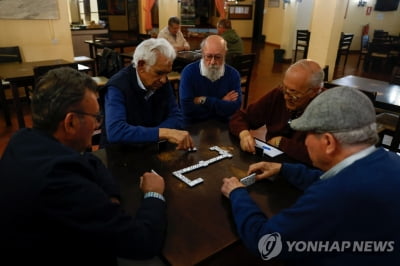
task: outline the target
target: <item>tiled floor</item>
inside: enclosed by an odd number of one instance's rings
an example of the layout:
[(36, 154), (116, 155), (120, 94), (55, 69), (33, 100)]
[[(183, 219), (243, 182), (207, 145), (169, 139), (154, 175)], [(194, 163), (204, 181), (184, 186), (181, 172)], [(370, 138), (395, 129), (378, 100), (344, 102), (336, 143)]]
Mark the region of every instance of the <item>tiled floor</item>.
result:
[[(245, 52), (255, 52), (257, 56), (256, 64), (254, 68), (251, 83), (251, 90), (249, 96), (249, 103), (253, 102), (280, 83), (284, 72), (285, 72), (289, 65), (288, 63), (274, 63), (274, 50), (278, 47), (270, 45), (265, 45), (262, 43), (254, 43), (250, 40), (244, 40)], [(345, 68), (343, 65), (343, 58), (339, 66), (335, 68), (334, 77), (335, 78), (350, 74), (378, 79), (388, 81), (391, 73), (380, 73), (372, 72), (363, 74), (361, 66), (357, 68), (358, 54), (350, 54)], [(2, 154), (11, 136), (18, 128), (16, 118), (12, 104), (10, 104), (12, 115), (12, 126), (8, 127), (5, 124), (4, 117), (2, 112), (0, 109), (0, 155)], [(32, 123), (30, 111), (28, 103), (24, 103), (24, 113), (26, 125), (27, 127), (31, 127)], [(193, 49), (198, 49), (198, 38), (189, 41)]]

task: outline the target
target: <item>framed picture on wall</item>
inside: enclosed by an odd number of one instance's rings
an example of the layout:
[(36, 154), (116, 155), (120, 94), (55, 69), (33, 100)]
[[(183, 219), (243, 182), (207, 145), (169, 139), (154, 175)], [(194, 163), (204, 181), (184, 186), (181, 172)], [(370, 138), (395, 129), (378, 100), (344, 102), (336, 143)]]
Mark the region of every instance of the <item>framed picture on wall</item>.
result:
[(252, 19), (252, 5), (229, 5), (228, 8), (228, 18), (231, 19)]

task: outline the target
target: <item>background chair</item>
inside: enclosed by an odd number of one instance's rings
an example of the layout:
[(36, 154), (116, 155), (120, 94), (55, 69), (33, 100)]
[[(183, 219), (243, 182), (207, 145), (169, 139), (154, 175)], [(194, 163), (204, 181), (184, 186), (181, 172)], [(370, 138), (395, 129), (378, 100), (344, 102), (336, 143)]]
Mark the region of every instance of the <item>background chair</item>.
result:
[(302, 50), (303, 52), (303, 59), (307, 58), (310, 36), (311, 33), (307, 30), (297, 30), (296, 35), (296, 44), (295, 49), (294, 62), (296, 62), (297, 54), (297, 52)]
[(336, 64), (337, 66), (340, 62), (341, 56), (344, 55), (345, 57), (344, 66), (346, 65), (348, 56), (350, 49), (353, 37), (354, 37), (354, 34), (350, 33), (342, 33), (341, 36), (339, 43), (338, 51), (337, 53)]
[(239, 55), (233, 58), (232, 66), (236, 69), (237, 69), (240, 74), (241, 78), (241, 83), (243, 98), (243, 108), (246, 108), (248, 101), (248, 97), (250, 90), (250, 84), (252, 72), (256, 57), (255, 53), (250, 53), (252, 54), (247, 54)]
[(361, 61), (361, 60), (365, 60), (365, 56), (366, 57), (368, 53), (369, 41), (369, 35), (363, 35), (361, 38), (361, 47), (359, 57), (357, 63), (357, 68), (358, 68)]
[(373, 39), (373, 41), (369, 44), (368, 53), (364, 61), (364, 71), (369, 72), (370, 68), (375, 69), (380, 69), (384, 70), (389, 68), (389, 64), (391, 61), (391, 55), (392, 45), (389, 39)]
[(99, 68), (98, 74), (99, 76), (103, 76), (107, 78), (109, 78), (123, 68), (123, 62), (118, 52), (112, 49), (105, 47), (102, 52), (101, 56), (95, 57), (99, 59), (97, 59), (98, 65), (98, 70)]
[[(6, 125), (10, 127), (11, 123), (10, 112), (8, 107), (7, 100), (8, 99), (12, 98), (11, 94), (10, 85), (9, 81), (1, 80), (0, 97), (0, 108), (3, 109)], [(10, 63), (15, 62), (22, 63), (22, 57), (20, 51), (19, 46), (11, 46), (9, 47), (0, 47), (0, 63)], [(29, 101), (29, 86), (18, 88), (20, 90), (19, 95), (26, 97)]]
[(392, 72), (390, 81), (389, 82), (393, 84), (400, 85), (400, 65), (398, 65), (394, 67)]

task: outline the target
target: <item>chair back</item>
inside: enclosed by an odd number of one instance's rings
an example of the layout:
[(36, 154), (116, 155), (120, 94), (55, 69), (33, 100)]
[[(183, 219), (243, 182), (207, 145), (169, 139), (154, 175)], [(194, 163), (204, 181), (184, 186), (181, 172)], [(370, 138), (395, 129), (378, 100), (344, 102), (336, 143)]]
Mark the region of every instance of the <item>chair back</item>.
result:
[(338, 52), (342, 54), (348, 54), (349, 51), (351, 46), (352, 40), (354, 36), (354, 34), (350, 33), (343, 33), (340, 39)]
[(300, 44), (308, 45), (308, 43), (310, 39), (310, 32), (307, 30), (297, 30), (296, 35), (296, 41), (299, 45)]
[(37, 66), (33, 68), (34, 74), (34, 84), (36, 85), (37, 83), (43, 75), (44, 75), (50, 70), (62, 67), (70, 67), (74, 69), (78, 70), (78, 64), (76, 63), (68, 63), (64, 64), (50, 65), (41, 66)]
[(307, 58), (308, 50), (310, 38), (310, 31), (306, 30), (297, 30), (296, 33), (296, 38), (295, 51), (294, 62), (296, 62), (297, 56), (297, 51), (299, 50), (303, 50), (303, 59), (306, 58)]
[(10, 47), (0, 47), (0, 63), (13, 62), (22, 62), (22, 58), (20, 52), (19, 46), (14, 46)]
[(400, 85), (400, 65), (398, 65), (394, 67), (391, 75), (390, 83), (398, 85)]
[(252, 54), (248, 54), (238, 55), (233, 58), (232, 66), (236, 69), (237, 69), (241, 77), (241, 81), (242, 93), (244, 97), (243, 104), (244, 109), (247, 106), (248, 98), (250, 87), (250, 83), (253, 67), (255, 62), (256, 56), (254, 53), (250, 53)]
[(98, 62), (99, 66), (98, 69), (99, 67), (98, 75), (100, 76), (104, 76), (108, 78), (109, 78), (119, 71), (119, 70), (123, 68), (123, 62), (118, 52), (112, 49), (105, 47), (103, 50)]

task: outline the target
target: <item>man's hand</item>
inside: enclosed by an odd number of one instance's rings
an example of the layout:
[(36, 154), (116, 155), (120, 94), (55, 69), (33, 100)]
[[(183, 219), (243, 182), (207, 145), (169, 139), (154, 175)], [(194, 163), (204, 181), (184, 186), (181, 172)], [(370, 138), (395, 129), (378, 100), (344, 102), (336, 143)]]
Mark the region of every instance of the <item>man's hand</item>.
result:
[(254, 138), (250, 133), (250, 131), (246, 130), (242, 130), (239, 135), (240, 141), (240, 145), (242, 150), (254, 154), (256, 153), (255, 147), (255, 143)]
[(221, 190), (222, 194), (228, 198), (229, 198), (230, 193), (235, 189), (241, 187), (246, 187), (235, 177), (232, 177), (228, 178), (224, 178), (223, 180), (223, 184), (221, 188)]
[(280, 143), (282, 138), (282, 136), (277, 136), (275, 137), (274, 137), (268, 140), (267, 143), (278, 148), (279, 148)]
[(257, 163), (249, 165), (248, 174), (255, 173), (257, 173), (256, 178), (256, 180), (259, 180), (268, 178), (275, 175), (279, 174), (282, 165), (281, 163), (267, 162), (259, 162)]
[(188, 131), (172, 129), (164, 128), (160, 128), (159, 131), (159, 138), (162, 139), (166, 139), (168, 142), (172, 143), (177, 144), (177, 145), (176, 149), (185, 150), (192, 149), (194, 146), (193, 141)]
[(231, 91), (229, 91), (222, 99), (222, 100), (227, 101), (235, 101), (237, 100), (239, 95), (238, 92), (237, 92), (233, 90)]
[(160, 175), (150, 172), (145, 172), (140, 178), (140, 188), (144, 193), (151, 192), (156, 192), (160, 194), (163, 194), (165, 186), (165, 184), (164, 180)]

